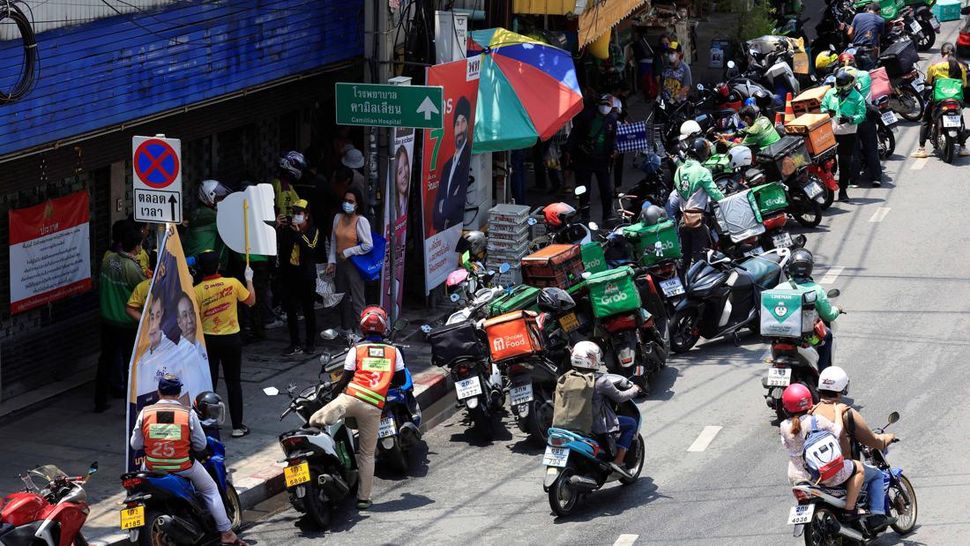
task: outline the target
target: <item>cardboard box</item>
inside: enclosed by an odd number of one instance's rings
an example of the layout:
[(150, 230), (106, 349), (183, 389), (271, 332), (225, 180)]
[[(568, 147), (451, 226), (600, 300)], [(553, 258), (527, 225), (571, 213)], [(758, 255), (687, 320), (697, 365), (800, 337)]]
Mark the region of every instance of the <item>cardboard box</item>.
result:
[(831, 118), (826, 114), (814, 114), (810, 113), (799, 116), (784, 126), (788, 134), (805, 136), (807, 149), (812, 156), (818, 156), (837, 146), (831, 123)]
[(821, 102), (825, 95), (831, 88), (831, 86), (825, 85), (808, 89), (792, 99), (792, 106), (793, 112), (797, 115), (807, 113), (813, 113), (817, 114), (821, 113), (820, 108)]

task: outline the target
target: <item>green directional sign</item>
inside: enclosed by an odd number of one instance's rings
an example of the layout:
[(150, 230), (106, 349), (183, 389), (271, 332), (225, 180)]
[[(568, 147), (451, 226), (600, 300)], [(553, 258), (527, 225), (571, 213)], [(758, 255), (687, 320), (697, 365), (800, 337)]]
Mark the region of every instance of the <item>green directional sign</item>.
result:
[(427, 129), (439, 129), (443, 127), (443, 88), (439, 86), (402, 86), (386, 84), (340, 83), (335, 86), (336, 108), (336, 122), (340, 125), (347, 125), (393, 127), (405, 127)]

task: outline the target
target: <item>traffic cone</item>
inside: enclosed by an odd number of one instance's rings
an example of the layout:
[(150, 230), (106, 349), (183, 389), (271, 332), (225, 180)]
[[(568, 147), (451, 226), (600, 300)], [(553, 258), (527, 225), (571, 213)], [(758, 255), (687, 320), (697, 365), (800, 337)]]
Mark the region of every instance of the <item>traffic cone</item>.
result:
[(795, 115), (793, 111), (792, 102), (793, 96), (790, 91), (786, 96), (786, 102), (784, 116), (784, 123), (789, 123), (795, 119)]
[(776, 112), (776, 113), (774, 122), (775, 126), (783, 125), (785, 116), (783, 112), (780, 111)]

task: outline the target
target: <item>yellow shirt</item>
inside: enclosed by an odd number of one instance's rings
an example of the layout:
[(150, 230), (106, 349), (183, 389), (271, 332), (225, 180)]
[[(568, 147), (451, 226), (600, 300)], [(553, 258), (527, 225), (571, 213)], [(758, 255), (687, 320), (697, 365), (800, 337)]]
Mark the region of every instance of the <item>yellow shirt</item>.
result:
[(275, 205), (280, 214), (290, 215), (292, 212), (291, 207), (293, 203), (300, 199), (299, 196), (291, 184), (288, 190), (283, 190), (282, 183), (279, 179), (275, 179), (272, 184), (274, 189), (275, 197)]
[[(927, 69), (926, 76), (926, 83), (931, 86), (935, 79), (940, 78), (949, 78), (949, 63), (945, 61), (932, 65)], [(968, 87), (967, 69), (961, 64), (960, 66), (961, 72), (961, 76), (963, 87)]]
[(128, 307), (141, 311), (144, 307), (147, 300), (148, 292), (151, 279), (146, 279), (138, 284), (133, 291), (127, 302)]
[(204, 279), (201, 283), (195, 286), (196, 295), (200, 306), (203, 332), (207, 335), (228, 335), (238, 333), (240, 329), (237, 311), (237, 302), (248, 300), (250, 293), (236, 278), (226, 278), (219, 275), (215, 275)]

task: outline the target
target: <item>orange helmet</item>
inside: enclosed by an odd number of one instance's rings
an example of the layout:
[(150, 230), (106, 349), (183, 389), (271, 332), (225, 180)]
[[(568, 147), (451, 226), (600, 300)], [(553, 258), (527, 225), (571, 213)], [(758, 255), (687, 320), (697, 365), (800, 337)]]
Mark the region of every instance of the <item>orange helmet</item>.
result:
[(548, 227), (559, 228), (566, 222), (576, 213), (576, 209), (566, 203), (558, 202), (546, 206), (543, 210), (545, 221)]
[(365, 335), (371, 334), (384, 335), (388, 327), (388, 318), (386, 313), (380, 306), (369, 306), (362, 311), (360, 321), (360, 330)]

